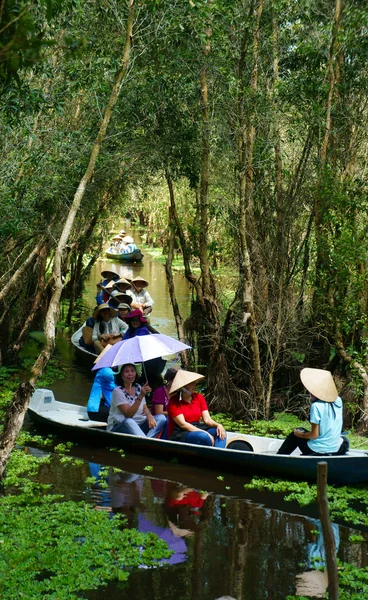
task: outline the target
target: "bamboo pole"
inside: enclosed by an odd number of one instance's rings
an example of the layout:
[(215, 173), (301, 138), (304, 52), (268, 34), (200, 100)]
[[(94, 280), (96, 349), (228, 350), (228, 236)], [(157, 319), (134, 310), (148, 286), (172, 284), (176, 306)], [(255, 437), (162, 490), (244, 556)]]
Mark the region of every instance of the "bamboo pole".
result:
[(319, 462), (317, 466), (317, 501), (322, 527), (327, 568), (328, 582), (328, 596), (329, 600), (338, 600), (339, 596), (337, 563), (336, 558), (336, 545), (330, 518), (327, 494), (327, 482), (328, 466), (327, 462)]

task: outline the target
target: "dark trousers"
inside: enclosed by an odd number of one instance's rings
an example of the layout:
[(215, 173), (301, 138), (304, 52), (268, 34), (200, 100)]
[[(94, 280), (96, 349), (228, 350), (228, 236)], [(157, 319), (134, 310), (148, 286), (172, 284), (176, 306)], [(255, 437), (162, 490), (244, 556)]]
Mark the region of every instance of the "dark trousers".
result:
[[(326, 455), (342, 455), (346, 453), (349, 449), (349, 442), (347, 438), (343, 436), (343, 441), (340, 447), (337, 452), (333, 453), (327, 453), (323, 454), (314, 452), (308, 445), (308, 440), (303, 438), (297, 437), (292, 431), (287, 437), (278, 451), (277, 454), (289, 455), (297, 448), (299, 448), (302, 454), (305, 455), (323, 456)], [(306, 432), (307, 430), (303, 428), (302, 430)]]
[(104, 398), (101, 398), (100, 404), (98, 412), (92, 412), (88, 411), (88, 415), (90, 420), (97, 421), (107, 421), (109, 414), (109, 407), (105, 406), (104, 402), (105, 402)]

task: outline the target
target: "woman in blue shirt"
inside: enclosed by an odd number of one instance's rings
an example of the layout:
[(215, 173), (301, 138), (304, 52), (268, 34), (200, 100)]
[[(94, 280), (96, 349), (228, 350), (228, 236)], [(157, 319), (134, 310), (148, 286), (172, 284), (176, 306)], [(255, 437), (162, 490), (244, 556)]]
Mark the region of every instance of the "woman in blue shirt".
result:
[(343, 404), (339, 396), (331, 372), (320, 369), (306, 368), (301, 371), (300, 377), (302, 382), (311, 395), (312, 403), (310, 414), (311, 432), (301, 428), (296, 429), (285, 439), (277, 454), (290, 454), (298, 447), (303, 455), (343, 454), (347, 452), (349, 444), (346, 438), (341, 437), (343, 418), (342, 412)]

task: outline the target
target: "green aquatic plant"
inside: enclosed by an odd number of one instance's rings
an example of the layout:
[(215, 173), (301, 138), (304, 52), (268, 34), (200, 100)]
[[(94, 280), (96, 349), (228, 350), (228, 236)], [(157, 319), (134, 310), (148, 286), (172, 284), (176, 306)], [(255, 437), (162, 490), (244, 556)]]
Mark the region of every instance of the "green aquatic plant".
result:
[[(368, 526), (368, 516), (367, 511), (368, 501), (367, 486), (347, 486), (337, 487), (332, 485), (328, 487), (328, 496), (330, 512), (332, 518), (339, 518), (350, 524)], [(270, 491), (276, 493), (283, 493), (285, 502), (296, 501), (301, 506), (305, 506), (316, 503), (317, 497), (317, 486), (303, 481), (296, 482), (281, 480), (274, 478), (263, 478), (255, 477), (248, 483), (244, 485), (244, 489), (254, 489), (262, 491)]]
[(102, 511), (97, 511), (85, 503), (65, 502), (60, 503), (50, 502), (45, 498), (37, 505), (18, 505), (16, 510), (9, 510), (11, 504), (4, 498), (0, 504), (0, 595), (3, 600), (14, 600), (22, 590), (22, 597), (36, 600), (46, 598), (58, 598), (58, 600), (69, 600), (73, 598), (83, 598), (82, 594), (87, 590), (95, 589), (113, 579), (124, 580), (128, 575), (127, 569), (141, 565), (149, 566), (156, 565), (157, 561), (172, 555), (165, 543), (152, 533), (142, 534), (135, 530), (124, 529), (121, 516), (110, 517)]
[(153, 466), (149, 465), (148, 465), (144, 467), (144, 470), (147, 471), (152, 472), (153, 470)]

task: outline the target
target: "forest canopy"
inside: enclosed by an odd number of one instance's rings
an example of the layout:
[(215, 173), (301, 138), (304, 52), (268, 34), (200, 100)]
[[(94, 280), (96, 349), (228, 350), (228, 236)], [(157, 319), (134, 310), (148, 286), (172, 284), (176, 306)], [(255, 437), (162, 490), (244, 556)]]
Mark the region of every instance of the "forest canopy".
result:
[[(193, 289), (192, 313), (183, 330), (181, 316), (175, 313), (179, 337), (186, 335), (197, 347), (199, 364), (206, 364), (209, 397), (214, 407), (241, 416), (269, 416), (280, 393), (295, 385), (301, 365), (330, 369), (353, 389), (354, 410), (364, 430), (368, 423), (367, 325), (367, 116), (368, 8), (359, 0), (192, 0), (186, 1), (50, 0), (31, 3), (6, 0), (0, 6), (0, 69), (1, 85), (0, 142), (2, 146), (0, 246), (1, 354), (6, 364), (15, 362), (29, 331), (46, 325), (47, 352), (31, 377), (35, 381), (52, 353), (60, 298), (70, 302), (71, 311), (87, 272), (100, 253), (114, 214), (135, 214), (147, 228), (147, 239), (166, 252), (168, 279), (174, 254), (181, 256), (186, 276)], [(171, 298), (175, 310), (175, 289)]]

